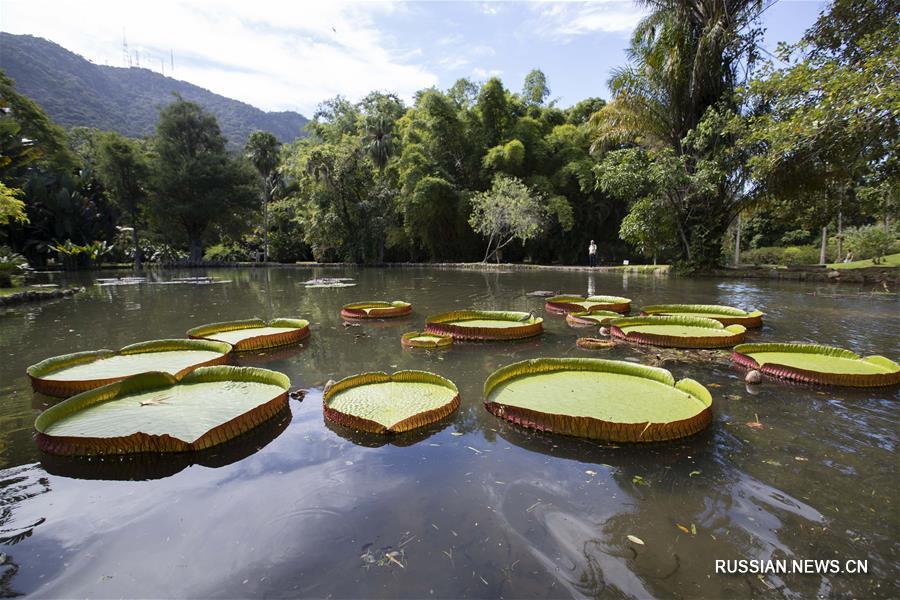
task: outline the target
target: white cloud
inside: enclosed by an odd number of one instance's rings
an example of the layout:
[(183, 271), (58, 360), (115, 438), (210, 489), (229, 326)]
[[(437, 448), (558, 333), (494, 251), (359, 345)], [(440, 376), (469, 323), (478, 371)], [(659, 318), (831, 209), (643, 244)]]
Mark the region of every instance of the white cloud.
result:
[(439, 77), (421, 65), (406, 62), (420, 55), (421, 49), (396, 47), (393, 39), (379, 31), (373, 20), (405, 10), (402, 4), (365, 2), (291, 3), (274, 0), (230, 0), (208, 4), (178, 0), (162, 0), (152, 3), (115, 2), (110, 0), (73, 3), (42, 0), (3, 0), (3, 17), (0, 26), (6, 32), (43, 36), (99, 64), (123, 66), (122, 37), (124, 29), (130, 48), (140, 50), (141, 65), (160, 72), (162, 58), (167, 75), (171, 75), (170, 50), (175, 52), (175, 77), (268, 110), (298, 110), (309, 116), (320, 101), (339, 93), (356, 100), (374, 89), (392, 89), (409, 100), (418, 89), (437, 84)]
[(496, 2), (483, 2), (480, 7), (483, 14), (490, 15), (494, 15), (498, 14), (501, 10), (501, 5)]
[(541, 36), (565, 42), (576, 36), (597, 33), (630, 33), (644, 15), (644, 11), (630, 0), (596, 0), (592, 2), (537, 2), (529, 4), (530, 10), (538, 16), (532, 23), (532, 28)]
[(472, 70), (472, 75), (479, 79), (487, 79), (493, 77), (502, 75), (503, 71), (499, 69), (486, 69), (478, 67)]

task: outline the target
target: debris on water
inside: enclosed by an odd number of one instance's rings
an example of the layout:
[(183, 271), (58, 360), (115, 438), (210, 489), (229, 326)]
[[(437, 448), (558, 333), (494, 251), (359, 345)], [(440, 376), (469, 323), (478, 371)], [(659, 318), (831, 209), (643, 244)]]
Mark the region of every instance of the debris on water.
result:
[(324, 388), (323, 389), (323, 394), (327, 393), (335, 384), (336, 383), (333, 379), (329, 379), (325, 384)]
[(597, 472), (592, 470), (586, 470), (585, 473), (592, 477), (597, 475)]
[(607, 327), (601, 327), (599, 330), (599, 334), (605, 336), (609, 336), (610, 334), (610, 329)]
[(306, 394), (306, 390), (298, 389), (289, 392), (290, 399), (295, 400), (299, 402), (302, 402)]
[(460, 436), (464, 435), (463, 433), (459, 432), (451, 432), (451, 435), (454, 436)]
[(803, 457), (799, 456), (795, 456), (794, 459), (797, 461), (802, 462), (806, 462), (810, 459)]
[(690, 530), (685, 526), (681, 524), (677, 523), (676, 524), (677, 528), (686, 534), (690, 534)]
[(475, 448), (470, 446), (466, 446), (467, 448), (471, 450), (477, 454), (481, 454), (482, 452), (479, 450)]
[(636, 485), (650, 486), (650, 483), (643, 479), (643, 477), (639, 475), (635, 475), (632, 479), (632, 483)]
[(755, 421), (747, 422), (746, 425), (751, 428), (756, 429), (763, 429), (764, 427), (762, 423), (759, 420), (758, 414), (755, 414)]
[(356, 283), (350, 283), (354, 280), (351, 278), (331, 278), (327, 277), (325, 278), (319, 278), (313, 279), (303, 282), (306, 288), (335, 288), (352, 287), (356, 285)]
[(644, 541), (642, 539), (630, 534), (626, 536), (628, 540), (636, 544), (641, 545), (645, 545)]
[(537, 290), (526, 293), (526, 296), (543, 297), (551, 297), (556, 295), (556, 292), (552, 291), (544, 290)]
[(696, 470), (689, 472), (689, 477), (692, 477), (696, 475), (700, 475), (702, 471)]
[(762, 382), (763, 378), (761, 372), (757, 370), (751, 370), (746, 374), (744, 379), (746, 383), (751, 384), (758, 384)]

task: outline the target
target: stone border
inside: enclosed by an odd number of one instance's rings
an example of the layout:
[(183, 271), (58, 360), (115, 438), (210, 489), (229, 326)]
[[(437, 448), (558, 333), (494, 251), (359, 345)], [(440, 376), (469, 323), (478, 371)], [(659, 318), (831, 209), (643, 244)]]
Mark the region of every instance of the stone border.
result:
[(74, 288), (57, 289), (39, 290), (28, 290), (4, 296), (0, 296), (0, 307), (5, 306), (10, 306), (30, 302), (34, 302), (46, 300), (72, 297), (76, 294), (85, 290), (84, 286)]

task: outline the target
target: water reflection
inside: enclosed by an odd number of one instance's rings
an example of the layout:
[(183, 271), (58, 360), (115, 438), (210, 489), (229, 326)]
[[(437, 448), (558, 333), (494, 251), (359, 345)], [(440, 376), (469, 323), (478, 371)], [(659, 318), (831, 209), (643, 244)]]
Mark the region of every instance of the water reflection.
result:
[(330, 421), (322, 417), (325, 427), (340, 437), (356, 445), (371, 448), (377, 448), (387, 445), (402, 447), (412, 446), (428, 439), (447, 428), (452, 422), (452, 415), (428, 426), (401, 433), (388, 435), (382, 435), (355, 430)]
[[(622, 343), (602, 353), (604, 358), (663, 364), (676, 378), (691, 377), (708, 386), (714, 397), (714, 423), (698, 436), (669, 444), (619, 447), (530, 432), (497, 419), (483, 408), (482, 385), (490, 372), (511, 362), (544, 356), (584, 356), (573, 344), (582, 331), (569, 328), (563, 319), (546, 317), (543, 336), (514, 343), (458, 344), (446, 352), (403, 352), (399, 334), (421, 327), (427, 314), (472, 307), (543, 311), (543, 298), (526, 295), (533, 290), (585, 290), (621, 296), (626, 283), (622, 274), (539, 271), (493, 273), (415, 268), (309, 268), (174, 271), (151, 274), (162, 279), (205, 276), (231, 280), (231, 284), (92, 286), (90, 274), (59, 274), (60, 282), (88, 284), (88, 290), (70, 300), (0, 309), (0, 466), (9, 491), (0, 497), (8, 567), (0, 564), (0, 582), (9, 590), (38, 596), (160, 596), (509, 597), (624, 596), (653, 597), (897, 597), (897, 464), (896, 389), (848, 390), (790, 385), (768, 380), (749, 391), (726, 354), (672, 353)], [(42, 461), (33, 441), (33, 419), (49, 402), (32, 395), (23, 369), (47, 356), (92, 348), (119, 347), (144, 339), (181, 336), (195, 324), (253, 317), (298, 316), (310, 320), (313, 335), (301, 348), (238, 358), (286, 373), (294, 386), (309, 390), (306, 401), (291, 404), (291, 421), (276, 437), (239, 459), (190, 464), (160, 480), (78, 479)], [(758, 340), (807, 339), (846, 346), (862, 354), (900, 355), (896, 297), (835, 295), (831, 287), (800, 283), (701, 280), (631, 274), (626, 282), (635, 306), (670, 302), (734, 304), (762, 309), (768, 317)], [(362, 372), (426, 369), (453, 380), (461, 391), (460, 409), (407, 445), (380, 444), (323, 423), (320, 390), (327, 380)], [(870, 576), (715, 576), (713, 559), (771, 557), (868, 559)], [(376, 297), (409, 299), (416, 312), (403, 325), (344, 327), (338, 311), (345, 303)], [(403, 567), (360, 560), (366, 551), (403, 545)], [(353, 277), (357, 287), (306, 289), (301, 282), (321, 276)]]

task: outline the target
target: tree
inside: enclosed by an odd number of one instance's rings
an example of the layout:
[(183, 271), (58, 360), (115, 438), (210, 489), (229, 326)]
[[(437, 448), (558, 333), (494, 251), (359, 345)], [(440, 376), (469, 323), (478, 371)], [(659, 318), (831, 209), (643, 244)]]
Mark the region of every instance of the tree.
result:
[(225, 149), (226, 142), (213, 115), (207, 113), (197, 104), (179, 99), (161, 110), (154, 142), (156, 156), (153, 164), (154, 178), (154, 191), (151, 209), (161, 228), (176, 228), (187, 237), (191, 262), (199, 262), (203, 255), (203, 239), (211, 226), (241, 223), (243, 214), (250, 210), (258, 193), (258, 178), (247, 161), (228, 154)]
[(547, 80), (545, 75), (540, 69), (532, 69), (526, 76), (524, 81), (522, 95), (528, 105), (537, 106), (543, 105), (550, 94), (550, 90), (547, 84)]
[[(765, 5), (761, 0), (647, 0), (644, 4), (651, 10), (635, 29), (629, 51), (631, 64), (616, 71), (609, 83), (615, 98), (592, 117), (594, 150), (601, 154), (618, 146), (635, 144), (647, 149), (650, 160), (662, 160), (659, 170), (673, 176), (676, 170), (682, 172), (676, 177), (687, 185), (656, 196), (667, 200), (659, 208), (671, 211), (679, 233), (681, 265), (689, 269), (708, 268), (717, 265), (720, 259), (722, 241), (729, 225), (748, 197), (747, 189), (734, 183), (744, 180), (744, 171), (727, 172), (740, 163), (729, 149), (734, 143), (734, 136), (728, 132), (711, 128), (712, 121), (724, 126), (723, 115), (737, 113), (734, 91), (756, 60), (757, 41), (760, 33), (754, 24)], [(702, 135), (696, 135), (705, 118), (710, 118)], [(725, 162), (717, 167), (714, 162), (720, 159)]]
[(262, 185), (261, 199), (263, 216), (263, 262), (269, 262), (269, 229), (268, 208), (274, 193), (278, 186), (280, 177), (278, 171), (279, 161), (280, 143), (272, 133), (263, 131), (254, 131), (248, 138), (245, 148), (245, 154), (256, 169), (261, 179)]
[(128, 215), (132, 233), (132, 240), (134, 255), (134, 267), (139, 271), (142, 267), (142, 255), (139, 239), (140, 218), (147, 196), (147, 187), (149, 175), (149, 165), (144, 152), (139, 143), (124, 137), (116, 132), (107, 132), (101, 137), (97, 152), (97, 172), (100, 180), (123, 212)]
[(897, 66), (900, 62), (900, 22), (896, 17), (896, 3), (888, 0), (835, 0), (797, 45), (779, 47), (780, 68), (769, 62), (748, 87), (745, 101), (755, 110), (736, 119), (745, 130), (738, 142), (753, 154), (748, 162), (756, 182), (768, 202), (778, 202), (782, 211), (814, 216), (818, 227), (825, 227), (850, 206), (865, 203), (882, 216), (887, 230), (889, 216), (896, 213), (900, 173), (896, 139), (900, 139), (900, 94), (897, 87)]
[(394, 151), (393, 122), (389, 120), (388, 116), (383, 114), (376, 114), (366, 117), (364, 144), (364, 149), (378, 170), (380, 179), (383, 184), (384, 171)]
[(544, 199), (540, 194), (536, 194), (517, 178), (498, 175), (489, 191), (476, 194), (472, 200), (472, 212), (470, 216), (470, 224), (476, 232), (489, 239), (483, 262), (493, 257), (499, 262), (499, 251), (518, 238), (523, 244), (539, 234), (547, 219), (547, 212)]

